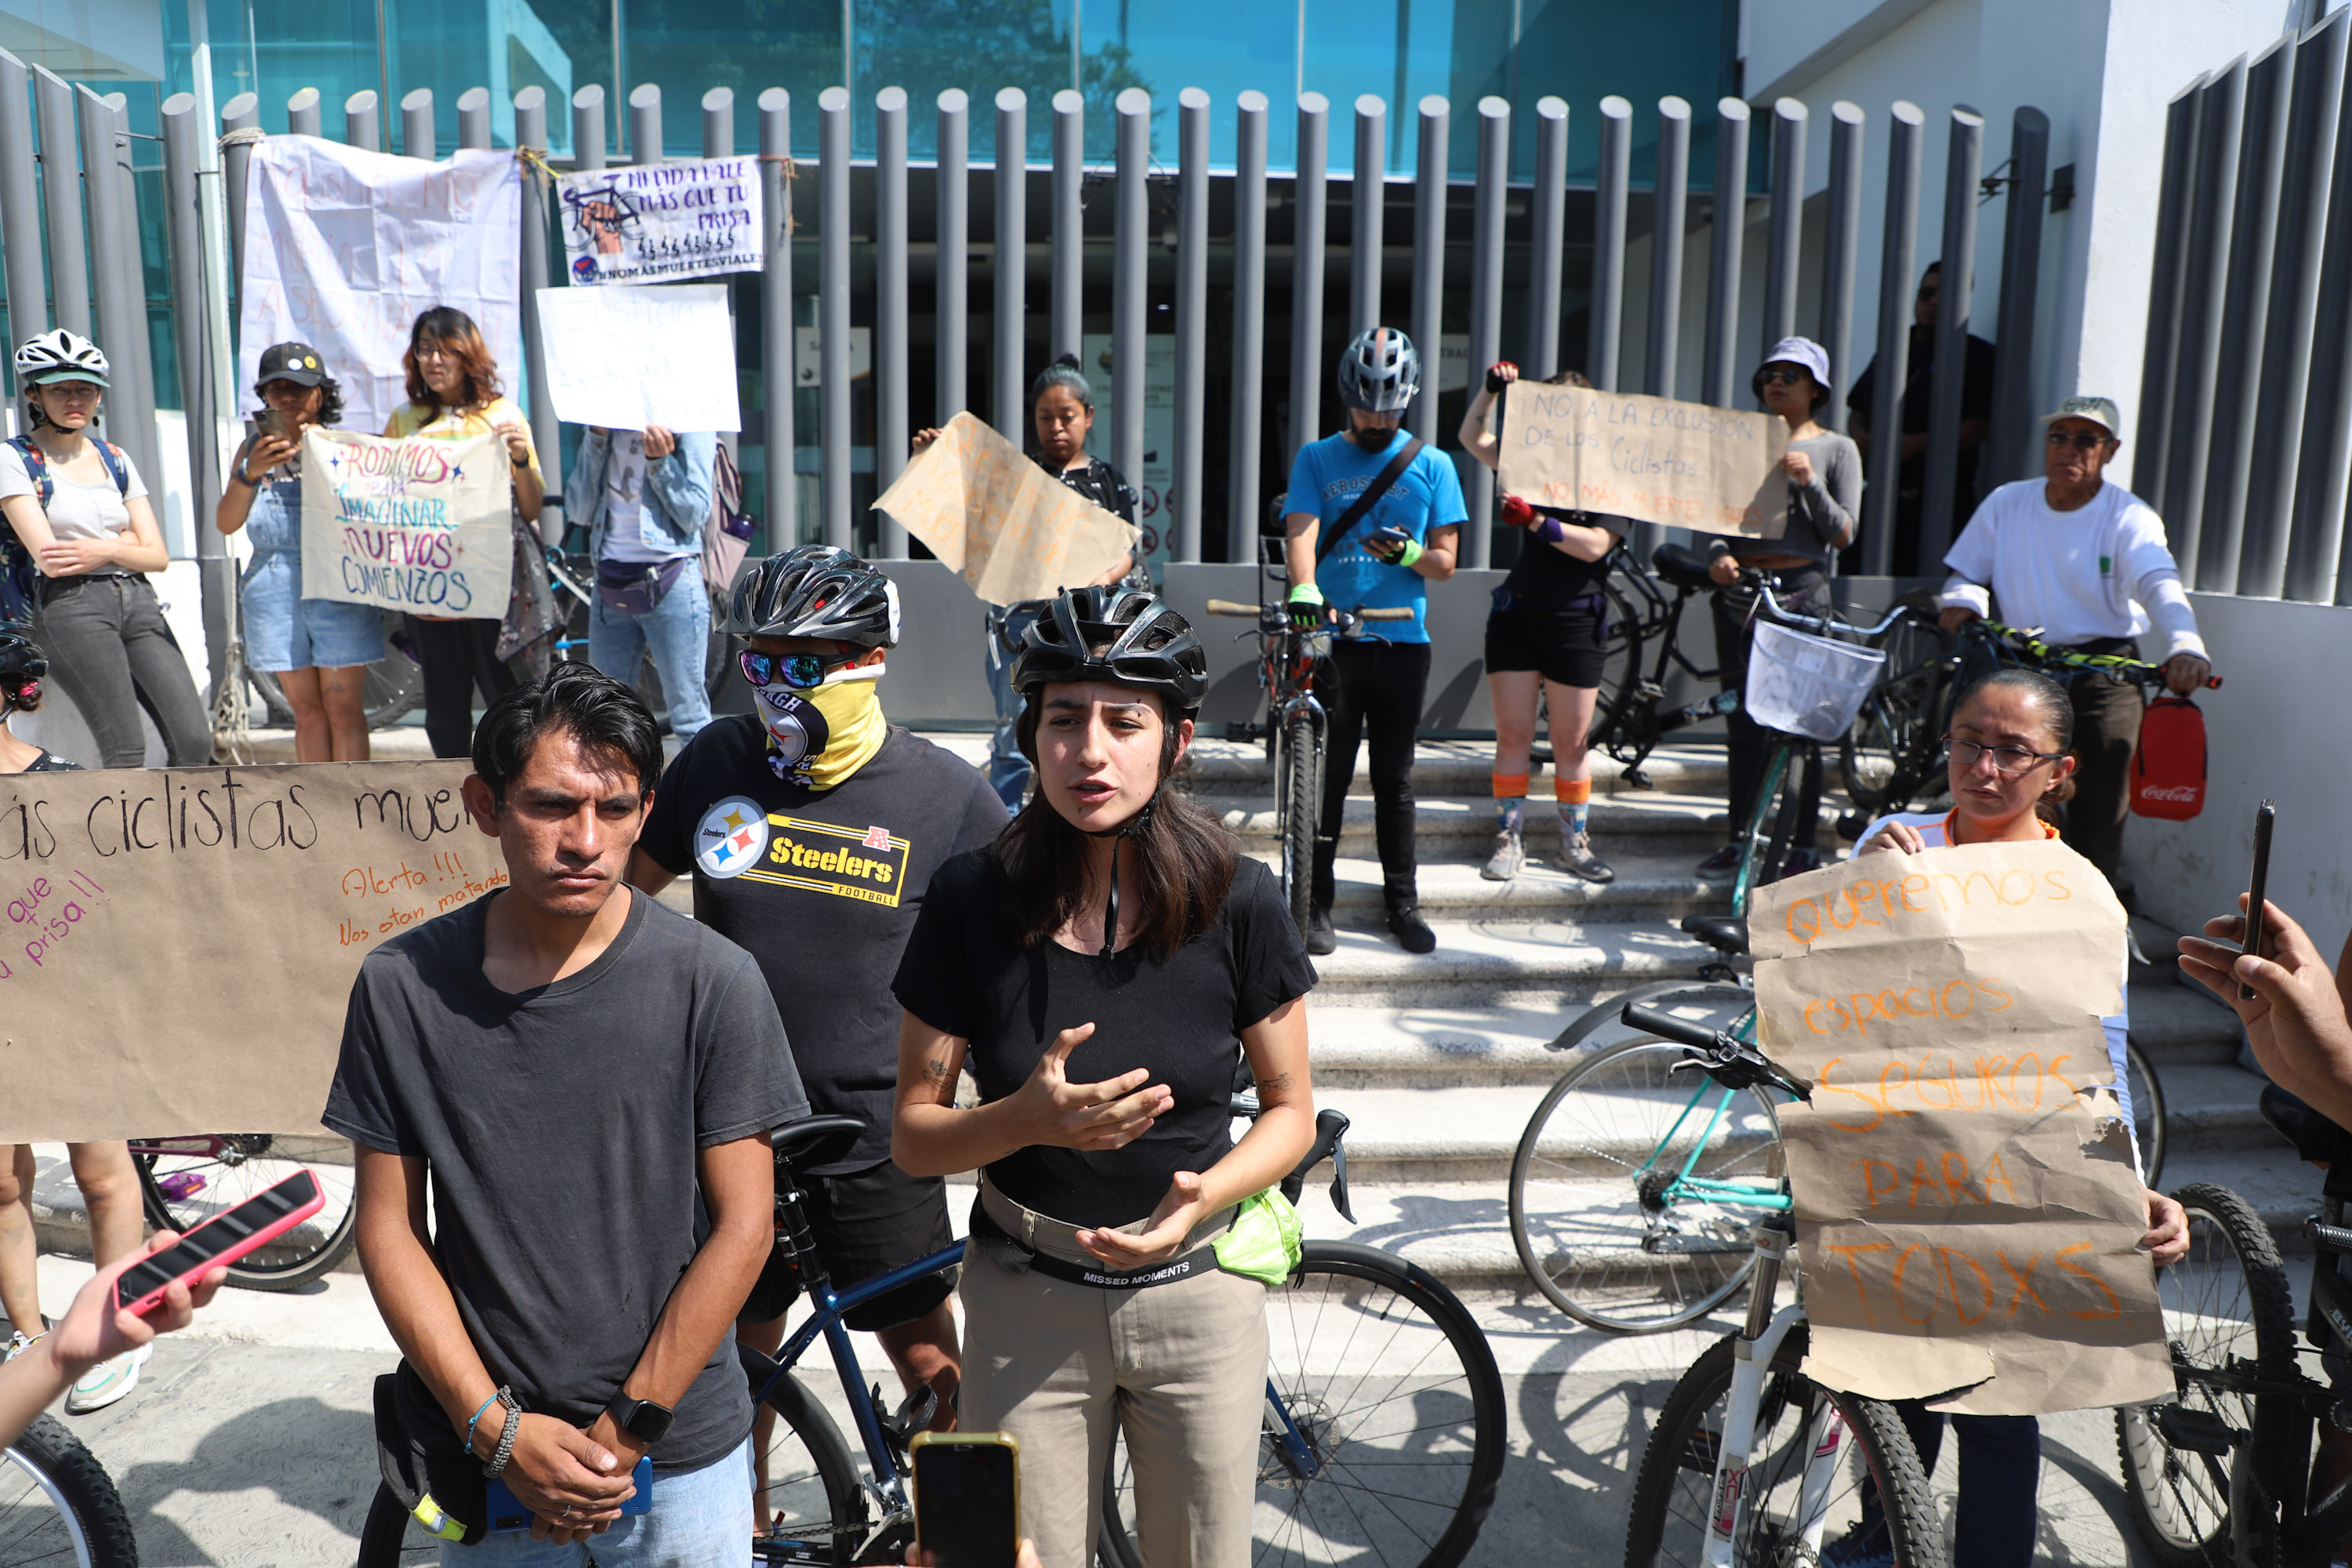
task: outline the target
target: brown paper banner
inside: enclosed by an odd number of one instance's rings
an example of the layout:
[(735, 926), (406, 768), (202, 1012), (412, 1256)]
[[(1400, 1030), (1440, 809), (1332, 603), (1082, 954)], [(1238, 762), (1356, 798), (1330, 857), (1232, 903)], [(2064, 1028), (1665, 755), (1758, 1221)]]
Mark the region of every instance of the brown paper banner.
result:
[(1521, 380), (1507, 390), (1498, 437), (1504, 489), (1531, 502), (1717, 533), (1780, 539), (1786, 530), (1789, 482), (1779, 466), (1788, 446), (1786, 423), (1771, 414)]
[(1001, 605), (1049, 596), (1096, 581), (1129, 555), (1139, 531), (1072, 490), (969, 412), (957, 414), (930, 446), (914, 456), (897, 481), (873, 504), (921, 541), (985, 601)]
[(364, 955), (386, 938), (506, 884), (499, 842), (477, 830), (458, 798), (467, 763), (450, 761), (12, 774), (0, 780), (0, 1142), (103, 1140), (217, 1132), (316, 1133), (337, 1057), (350, 985)]

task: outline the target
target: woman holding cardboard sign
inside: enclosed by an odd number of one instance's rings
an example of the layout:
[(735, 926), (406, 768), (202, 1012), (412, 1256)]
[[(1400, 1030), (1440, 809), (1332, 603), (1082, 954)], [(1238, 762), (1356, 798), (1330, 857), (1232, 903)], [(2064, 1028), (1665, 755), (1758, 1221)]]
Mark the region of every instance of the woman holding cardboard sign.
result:
[(544, 479), (521, 411), (500, 394), (497, 366), (477, 325), (461, 310), (438, 306), (418, 316), (403, 362), (409, 403), (393, 414), (383, 434), (393, 438), (416, 436), (454, 440), (496, 433), (507, 446), (513, 490), (514, 573), (504, 618), (460, 619), (409, 616), (409, 630), (425, 680), (427, 732), (436, 757), (464, 758), (471, 753), (472, 695), (478, 689), (487, 705), (520, 684), (505, 661), (527, 652), (536, 664), (547, 658), (545, 642), (558, 628), (546, 568), (533, 531), (544, 500)]
[[(1870, 826), (1857, 847), (1856, 856), (1895, 850), (1915, 855), (1950, 846), (2042, 840), (2058, 836), (2041, 813), (2070, 796), (2077, 761), (2072, 750), (2074, 710), (2065, 689), (2040, 673), (2011, 668), (1970, 686), (1956, 704), (1947, 742), (1953, 809), (1946, 814), (1896, 814)], [(2040, 1463), (2039, 1427), (2033, 1416), (1956, 1415), (1960, 1492), (1953, 1568), (2027, 1568), (2032, 1560)], [(1856, 1568), (1892, 1562), (1892, 1552), (1871, 1492), (1857, 1528), (1822, 1553), (1825, 1568)], [(2158, 1266), (2177, 1261), (2188, 1249), (2187, 1220), (2179, 1204), (2149, 1189), (2145, 1193), (2148, 1228), (2142, 1242)], [(1933, 1471), (1946, 1417), (1919, 1402), (1896, 1405), (1925, 1468)], [(2122, 1013), (2103, 1020), (2118, 1098), (2125, 1094), (2126, 1016)]]

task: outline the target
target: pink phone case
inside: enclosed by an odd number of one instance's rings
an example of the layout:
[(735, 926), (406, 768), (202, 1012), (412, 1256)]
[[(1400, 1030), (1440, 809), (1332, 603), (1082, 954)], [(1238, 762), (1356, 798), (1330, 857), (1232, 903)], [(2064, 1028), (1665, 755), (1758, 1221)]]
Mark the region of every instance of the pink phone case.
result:
[(306, 1201), (214, 1255), (202, 1259), (131, 1301), (121, 1300), (121, 1279), (116, 1283), (117, 1305), (142, 1317), (160, 1304), (172, 1283), (196, 1279), (213, 1268), (233, 1263), (317, 1214), (324, 1205), (324, 1195), (313, 1173), (300, 1170), (261, 1194), (188, 1231), (175, 1246), (153, 1256), (157, 1258), (166, 1258), (182, 1245), (218, 1225), (243, 1216), (249, 1208), (267, 1208), (271, 1196), (296, 1184), (307, 1184), (310, 1195)]

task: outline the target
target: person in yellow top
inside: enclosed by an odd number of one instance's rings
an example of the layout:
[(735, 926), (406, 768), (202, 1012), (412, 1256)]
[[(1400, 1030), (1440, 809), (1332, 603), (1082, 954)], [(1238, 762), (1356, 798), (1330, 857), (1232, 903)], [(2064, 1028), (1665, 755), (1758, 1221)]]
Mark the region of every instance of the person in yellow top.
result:
[(473, 690), (478, 689), (486, 707), (520, 683), (507, 661), (520, 655), (541, 675), (550, 655), (549, 641), (558, 629), (547, 572), (534, 530), (544, 499), (544, 479), (522, 412), (500, 393), (497, 367), (477, 323), (457, 309), (436, 306), (416, 318), (403, 361), (408, 403), (393, 413), (383, 433), (388, 437), (425, 437), (453, 440), (495, 433), (505, 440), (511, 465), (514, 534), (513, 585), (502, 618), (407, 617), (411, 645), (421, 667), (425, 685), (427, 733), (436, 757), (463, 758), (471, 754)]

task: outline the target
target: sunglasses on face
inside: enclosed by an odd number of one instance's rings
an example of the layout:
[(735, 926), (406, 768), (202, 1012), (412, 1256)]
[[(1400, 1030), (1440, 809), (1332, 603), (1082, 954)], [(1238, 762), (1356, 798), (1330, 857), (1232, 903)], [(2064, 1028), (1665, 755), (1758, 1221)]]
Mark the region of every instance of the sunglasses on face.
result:
[(1810, 380), (1810, 374), (1801, 368), (1785, 366), (1773, 366), (1762, 370), (1759, 374), (1759, 383), (1763, 384), (1801, 384)]
[(821, 685), (829, 670), (852, 663), (856, 656), (830, 658), (814, 653), (774, 655), (744, 648), (738, 655), (744, 679), (755, 686), (765, 686), (778, 682), (797, 689), (812, 689)]
[(2052, 428), (2046, 434), (2047, 444), (2053, 447), (2074, 447), (2085, 452), (2095, 451), (2105, 445), (2110, 437), (2095, 432), (2070, 432)]

